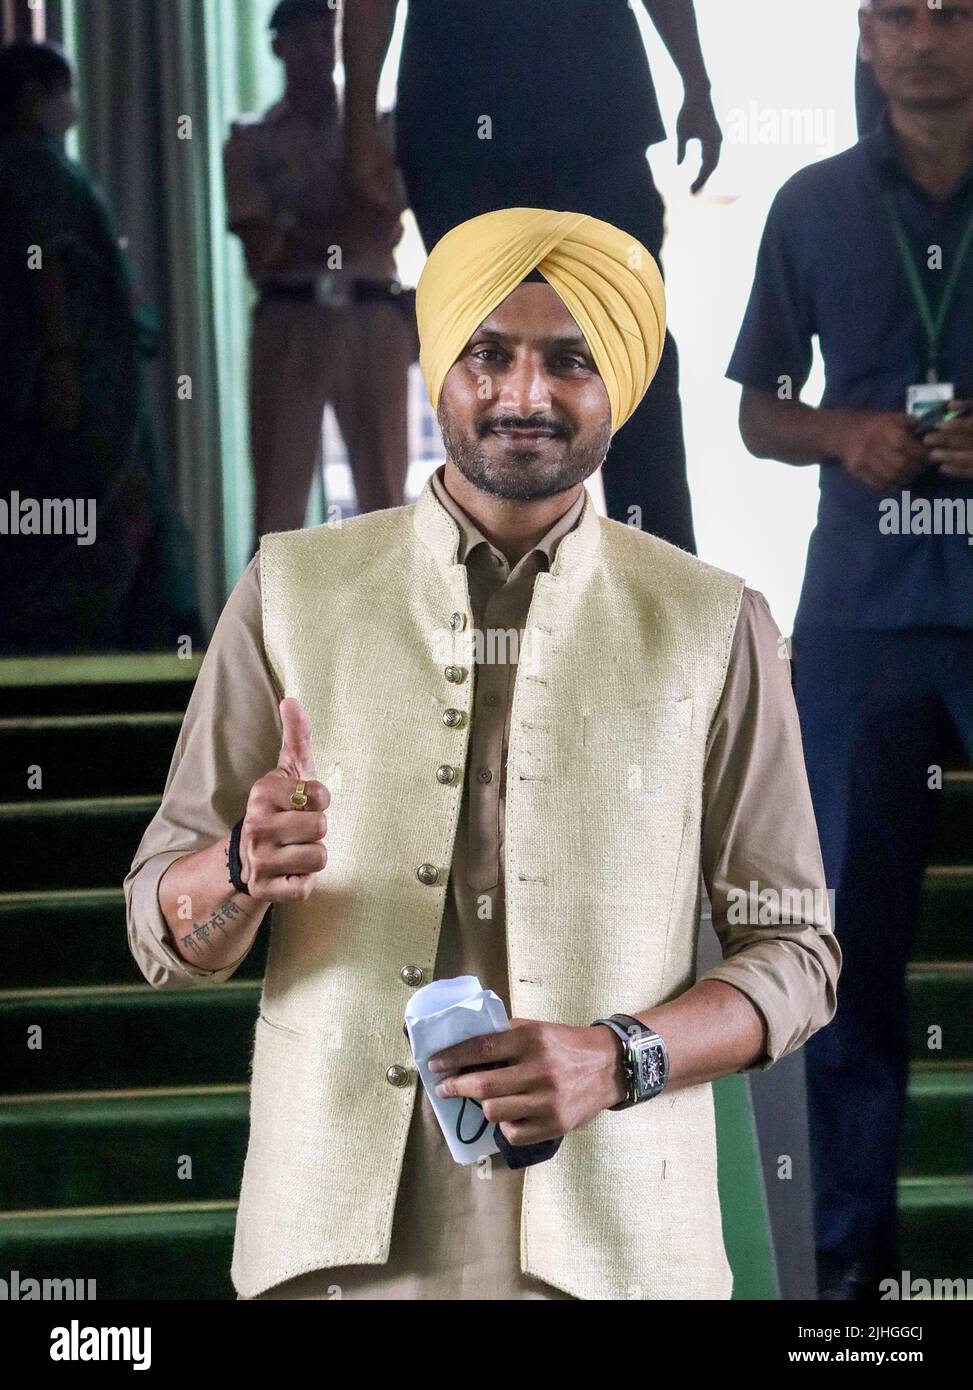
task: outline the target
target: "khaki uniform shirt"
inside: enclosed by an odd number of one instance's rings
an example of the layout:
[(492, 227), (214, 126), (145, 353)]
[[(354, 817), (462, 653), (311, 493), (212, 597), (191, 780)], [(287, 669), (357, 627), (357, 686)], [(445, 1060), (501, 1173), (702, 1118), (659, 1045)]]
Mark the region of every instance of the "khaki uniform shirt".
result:
[[(701, 864), (724, 961), (703, 975), (732, 983), (749, 997), (767, 1020), (766, 1054), (753, 1065), (762, 1069), (799, 1046), (832, 1016), (841, 954), (826, 917), (767, 929), (732, 922), (727, 895), (759, 878), (761, 889), (809, 888), (824, 893), (824, 881), (784, 643), (762, 595), (745, 589), (723, 693), (708, 739)], [(253, 560), (227, 604), (190, 703), (153, 839), (143, 842), (128, 881), (130, 943), (145, 975), (153, 984), (178, 986), (200, 971), (175, 954), (157, 899), (157, 881), (173, 859), (214, 842), (241, 815), (253, 779), (234, 763), (234, 748), (262, 749), (266, 771), (276, 765), (281, 737), (277, 691), (263, 655), (258, 557)], [(263, 1299), (348, 1297), (372, 1299), (563, 1299), (571, 1296), (520, 1271), (520, 1204), (524, 1170), (509, 1170), (498, 1155), (467, 1167), (453, 1161), (425, 1093), (419, 1088), (397, 1198), (389, 1261), (383, 1265), (344, 1266), (300, 1275), (258, 1296)], [(477, 666), (468, 765), (435, 971), (436, 979), (470, 973), (502, 998), (509, 1013), (503, 882), (505, 763), (516, 664), (499, 660)], [(523, 629), (536, 573), (549, 568), (559, 542), (581, 517), (583, 495), (513, 569), (445, 490), (440, 468), (432, 479), (436, 496), (461, 527), (460, 562), (467, 564), (474, 619), (479, 629)], [(493, 655), (517, 653), (498, 641)], [(222, 981), (239, 962), (211, 975)]]
[[(380, 280), (397, 278), (393, 252), (401, 236), (401, 223), (375, 218), (347, 222), (342, 177), (341, 107), (337, 100), (320, 122), (314, 122), (280, 101), (261, 117), (245, 116), (234, 122), (224, 149), (224, 174), (228, 226), (234, 231), (247, 222), (273, 223), (285, 230), (295, 223), (327, 235), (334, 229), (332, 244), (342, 246), (342, 275)], [(297, 254), (276, 267), (269, 279), (281, 283), (306, 283), (338, 267), (330, 266), (326, 255), (315, 258)], [(402, 211), (407, 205), (404, 186), (397, 174)], [(391, 139), (388, 117), (382, 117), (387, 139)]]

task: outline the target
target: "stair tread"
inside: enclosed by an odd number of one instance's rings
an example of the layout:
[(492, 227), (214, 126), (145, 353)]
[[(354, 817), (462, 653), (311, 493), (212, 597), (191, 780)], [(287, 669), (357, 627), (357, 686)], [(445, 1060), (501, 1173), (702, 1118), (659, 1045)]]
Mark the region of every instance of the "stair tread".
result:
[(94, 798), (68, 798), (53, 800), (38, 799), (0, 803), (0, 820), (58, 816), (93, 816), (126, 812), (154, 812), (160, 803), (161, 797), (156, 795), (141, 795), (125, 796), (117, 796)]
[(198, 1000), (202, 992), (214, 998), (222, 996), (229, 998), (241, 994), (248, 996), (259, 993), (261, 982), (231, 978), (219, 984), (202, 983), (188, 989), (165, 991), (144, 983), (122, 983), (114, 985), (83, 985), (20, 989), (0, 990), (0, 1005), (33, 1002), (74, 1004), (82, 1002), (97, 1006), (106, 1005), (148, 1004), (152, 1006), (167, 1005), (177, 1008), (184, 1003)]
[(930, 1207), (968, 1208), (973, 1212), (973, 1176), (968, 1174), (933, 1176), (903, 1176), (898, 1179), (898, 1202), (900, 1209)]
[(20, 1096), (0, 1101), (0, 1131), (6, 1128), (75, 1125), (170, 1123), (178, 1120), (216, 1117), (233, 1118), (249, 1114), (249, 1088), (243, 1084), (230, 1087), (201, 1087), (188, 1092), (155, 1094), (149, 1090), (139, 1095), (105, 1096), (94, 1092), (86, 1099), (53, 1097), (44, 1103), (25, 1101)]
[(125, 1240), (148, 1234), (163, 1234), (167, 1236), (232, 1233), (235, 1223), (237, 1201), (212, 1201), (195, 1203), (156, 1203), (114, 1207), (96, 1207), (49, 1209), (33, 1212), (0, 1212), (0, 1250), (5, 1240), (28, 1239), (56, 1244), (79, 1239), (110, 1238)]
[(203, 660), (203, 652), (184, 658), (165, 653), (148, 652), (138, 654), (20, 657), (0, 658), (0, 688), (27, 688), (35, 686), (100, 684), (152, 684), (163, 681), (193, 683)]
[(122, 886), (69, 889), (47, 889), (0, 893), (0, 916), (33, 909), (81, 906), (105, 906), (124, 905), (124, 892)]

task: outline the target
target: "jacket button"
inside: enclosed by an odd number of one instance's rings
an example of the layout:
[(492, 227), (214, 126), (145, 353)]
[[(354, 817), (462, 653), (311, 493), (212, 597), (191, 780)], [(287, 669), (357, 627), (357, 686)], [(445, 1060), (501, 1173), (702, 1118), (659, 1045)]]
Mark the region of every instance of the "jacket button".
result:
[(442, 765), (437, 768), (436, 773), (437, 778), (440, 783), (448, 785), (454, 783), (456, 779), (456, 769), (448, 765)]
[(394, 1086), (399, 1087), (405, 1086), (409, 1083), (410, 1075), (409, 1069), (397, 1064), (393, 1064), (386, 1069), (386, 1078), (389, 1083)]
[(465, 614), (458, 612), (454, 612), (449, 619), (449, 625), (452, 631), (460, 631), (464, 629), (466, 621)]
[(400, 977), (405, 984), (411, 987), (417, 986), (422, 983), (423, 975), (423, 970), (419, 967), (415, 965), (407, 965), (402, 968), (400, 972)]
[(465, 679), (466, 673), (463, 667), (449, 666), (444, 671), (445, 678), (448, 682), (456, 684), (462, 683)]
[(442, 715), (442, 721), (447, 727), (454, 728), (458, 728), (463, 724), (465, 716), (463, 712), (454, 708), (447, 708)]
[(433, 885), (437, 883), (439, 879), (439, 870), (434, 865), (427, 863), (422, 863), (417, 870), (417, 877), (424, 885)]
[(477, 773), (477, 781), (482, 784), (489, 784), (493, 778), (492, 770), (488, 768), (481, 768)]

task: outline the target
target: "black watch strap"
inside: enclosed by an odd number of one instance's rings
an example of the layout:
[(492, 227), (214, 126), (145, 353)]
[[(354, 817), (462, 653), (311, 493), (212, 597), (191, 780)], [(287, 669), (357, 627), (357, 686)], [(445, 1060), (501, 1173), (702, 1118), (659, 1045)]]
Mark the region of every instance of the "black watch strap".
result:
[[(662, 1039), (653, 1029), (634, 1017), (619, 1012), (607, 1017), (596, 1019), (593, 1023), (608, 1026), (619, 1037), (623, 1051), (623, 1067), (628, 1094), (625, 1100), (609, 1108), (614, 1111), (627, 1108), (649, 1098), (663, 1088), (668, 1076), (668, 1052)], [(651, 1093), (641, 1094), (637, 1072), (638, 1059), (634, 1043), (643, 1039), (651, 1040), (660, 1047), (663, 1059), (663, 1084)]]
[(243, 824), (242, 817), (231, 830), (229, 840), (227, 862), (229, 880), (234, 889), (250, 897), (248, 886), (242, 877), (242, 865), (240, 855), (240, 840)]

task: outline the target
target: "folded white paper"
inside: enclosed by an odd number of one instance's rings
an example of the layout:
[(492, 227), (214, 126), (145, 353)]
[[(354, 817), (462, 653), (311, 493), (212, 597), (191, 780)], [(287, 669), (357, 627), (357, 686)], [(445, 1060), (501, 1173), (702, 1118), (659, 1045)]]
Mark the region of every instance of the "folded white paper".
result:
[(462, 976), (433, 982), (411, 995), (405, 1014), (405, 1022), (414, 1058), (427, 1095), (438, 1119), (452, 1156), (460, 1164), (469, 1164), (486, 1155), (498, 1152), (494, 1123), (485, 1123), (480, 1105), (469, 1098), (463, 1107), (463, 1098), (436, 1096), (434, 1089), (444, 1077), (428, 1071), (428, 1058), (443, 1049), (481, 1034), (506, 1030), (510, 1026), (503, 1001), (492, 990), (484, 990), (477, 976)]

